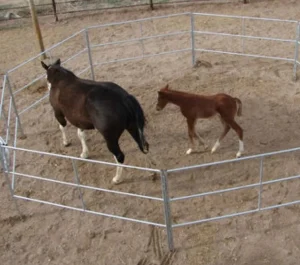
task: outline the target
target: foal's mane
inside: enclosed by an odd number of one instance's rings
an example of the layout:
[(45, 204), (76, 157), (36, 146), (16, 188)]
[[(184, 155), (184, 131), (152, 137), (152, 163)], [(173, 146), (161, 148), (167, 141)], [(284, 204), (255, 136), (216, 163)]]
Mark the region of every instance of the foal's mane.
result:
[(184, 97), (185, 96), (192, 96), (193, 94), (186, 92), (175, 90), (168, 88), (164, 88), (159, 91), (159, 92), (163, 94), (163, 95), (170, 94), (182, 96)]

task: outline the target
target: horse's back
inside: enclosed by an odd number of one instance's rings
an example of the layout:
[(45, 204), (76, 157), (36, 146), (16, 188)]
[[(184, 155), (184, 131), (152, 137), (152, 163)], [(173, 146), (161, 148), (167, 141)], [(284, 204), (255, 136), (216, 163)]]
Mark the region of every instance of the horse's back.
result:
[(120, 86), (115, 83), (111, 82), (99, 82), (90, 80), (82, 79), (81, 78), (80, 82), (82, 86), (86, 86), (90, 89), (88, 90), (102, 90), (102, 92), (111, 91), (118, 94), (122, 96), (126, 96), (130, 94), (124, 89)]
[(93, 89), (91, 89), (87, 95), (86, 102), (86, 109), (94, 123), (96, 128), (100, 130), (104, 130), (109, 127), (113, 127), (117, 130), (118, 128), (122, 128), (126, 127), (127, 119), (127, 111), (124, 105), (124, 98), (130, 95), (127, 92), (119, 86), (113, 83), (105, 82), (96, 85)]

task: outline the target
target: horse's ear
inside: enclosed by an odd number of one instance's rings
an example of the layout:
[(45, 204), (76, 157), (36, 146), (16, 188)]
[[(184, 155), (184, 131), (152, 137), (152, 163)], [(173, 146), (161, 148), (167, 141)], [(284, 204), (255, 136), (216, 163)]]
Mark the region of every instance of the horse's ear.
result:
[(169, 85), (168, 83), (165, 87), (165, 90), (168, 90), (169, 89)]
[(61, 65), (61, 61), (62, 60), (58, 59), (52, 64), (55, 65), (59, 65), (60, 66)]
[(42, 60), (41, 63), (42, 67), (46, 70), (48, 70), (49, 66), (47, 66)]

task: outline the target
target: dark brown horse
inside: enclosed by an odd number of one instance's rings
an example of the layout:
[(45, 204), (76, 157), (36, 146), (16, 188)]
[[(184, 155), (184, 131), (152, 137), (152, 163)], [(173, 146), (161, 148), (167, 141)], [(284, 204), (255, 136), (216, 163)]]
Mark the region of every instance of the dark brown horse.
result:
[[(62, 133), (63, 143), (65, 146), (69, 145), (64, 128), (67, 124), (67, 120), (73, 125), (78, 128), (78, 136), (82, 145), (82, 152), (80, 156), (83, 158), (88, 158), (88, 149), (86, 143), (85, 134), (84, 130), (97, 129), (103, 136), (109, 150), (114, 156), (116, 163), (123, 163), (125, 158), (124, 154), (119, 147), (119, 139), (125, 128), (136, 142), (143, 153), (147, 153), (149, 146), (145, 138), (144, 133), (145, 120), (144, 113), (137, 99), (119, 86), (111, 82), (97, 82), (78, 78), (75, 74), (60, 65), (59, 58), (53, 65), (47, 65), (42, 61), (43, 68), (47, 71), (47, 81), (50, 92), (50, 102), (54, 110), (55, 117), (59, 123), (59, 127)], [(113, 179), (114, 184), (121, 182), (121, 177), (122, 167), (117, 167), (117, 171), (116, 175)]]
[(191, 146), (186, 153), (190, 154), (193, 150), (195, 146), (194, 142), (194, 138), (198, 138), (199, 142), (203, 144), (205, 149), (207, 148), (203, 138), (199, 134), (195, 132), (196, 119), (206, 119), (214, 116), (218, 114), (224, 127), (224, 131), (223, 132), (213, 147), (211, 151), (213, 154), (220, 145), (221, 142), (231, 128), (236, 132), (239, 138), (239, 150), (235, 157), (240, 157), (244, 151), (243, 138), (243, 129), (235, 122), (235, 116), (241, 116), (242, 112), (242, 102), (237, 98), (232, 97), (226, 94), (219, 94), (206, 96), (193, 94), (169, 89), (168, 85), (158, 91), (158, 100), (156, 108), (159, 111), (163, 109), (169, 102), (179, 106), (182, 114), (187, 119), (188, 131)]

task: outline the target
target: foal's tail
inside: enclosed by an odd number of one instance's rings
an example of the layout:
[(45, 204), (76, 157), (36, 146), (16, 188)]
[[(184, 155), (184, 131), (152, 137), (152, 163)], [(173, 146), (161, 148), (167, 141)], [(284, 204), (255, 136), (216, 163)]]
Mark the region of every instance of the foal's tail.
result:
[(133, 137), (136, 141), (137, 142), (140, 149), (143, 153), (148, 153), (149, 149), (149, 145), (145, 138), (144, 133), (144, 128), (146, 121), (145, 117), (144, 112), (140, 104), (134, 96), (128, 94), (126, 102), (126, 106), (129, 111), (131, 119), (131, 124), (129, 129), (128, 130)]
[(238, 98), (234, 98), (235, 102), (236, 100), (237, 108), (237, 116), (241, 116), (242, 114), (242, 103), (240, 99)]

